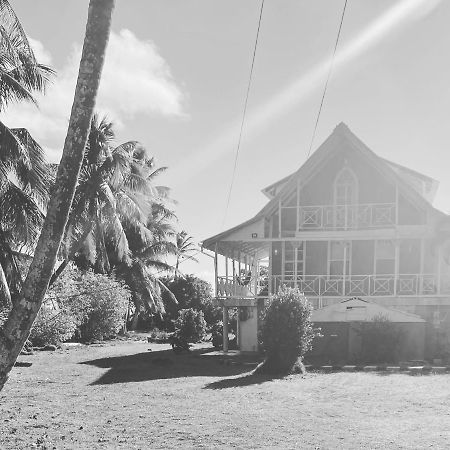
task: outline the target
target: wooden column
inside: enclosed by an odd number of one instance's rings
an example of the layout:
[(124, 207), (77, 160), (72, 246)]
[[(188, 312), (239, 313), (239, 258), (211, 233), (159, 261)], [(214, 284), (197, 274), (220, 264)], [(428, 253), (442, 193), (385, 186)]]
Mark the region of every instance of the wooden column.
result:
[(399, 194), (398, 185), (396, 182), (395, 189), (395, 224), (398, 225), (399, 223)]
[(273, 279), (272, 272), (272, 268), (273, 260), (272, 262), (273, 254), (273, 241), (270, 241), (269, 254), (269, 270), (268, 277), (269, 275), (268, 284), (268, 292), (269, 296), (272, 295), (272, 287)]
[(228, 310), (227, 305), (226, 307), (224, 303), (223, 310), (223, 352), (228, 352)]
[(218, 297), (218, 256), (217, 251), (218, 245), (216, 242), (215, 246), (214, 261), (215, 281), (215, 296)]
[(441, 293), (441, 275), (442, 265), (441, 267), (442, 261), (441, 263), (442, 257), (442, 248), (439, 244), (437, 255), (438, 259), (437, 264), (437, 294), (440, 295)]
[(399, 281), (399, 273), (400, 253), (400, 241), (395, 239), (394, 244), (395, 255), (394, 266), (394, 296), (398, 295), (397, 294)]
[(418, 285), (418, 294), (422, 294), (423, 290), (423, 282), (424, 268), (425, 248), (425, 239), (422, 238), (420, 241), (420, 267)]
[(296, 233), (299, 232), (300, 224), (300, 181), (298, 178), (297, 183), (297, 195), (296, 222)]
[(281, 204), (281, 198), (279, 201), (278, 210), (279, 214), (278, 215), (279, 222), (278, 227), (278, 237), (281, 238), (282, 236), (282, 231), (281, 229), (282, 225), (282, 221), (281, 217), (282, 213)]

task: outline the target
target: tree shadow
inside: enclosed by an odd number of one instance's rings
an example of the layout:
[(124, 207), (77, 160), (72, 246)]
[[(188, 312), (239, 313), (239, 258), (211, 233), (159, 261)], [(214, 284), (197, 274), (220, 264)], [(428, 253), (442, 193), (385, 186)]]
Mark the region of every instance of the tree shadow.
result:
[(89, 385), (101, 385), (119, 383), (139, 382), (151, 380), (190, 377), (217, 377), (238, 375), (249, 371), (256, 367), (256, 362), (225, 361), (220, 358), (201, 355), (210, 350), (194, 350), (188, 353), (177, 355), (171, 350), (166, 350), (150, 352), (144, 352), (130, 355), (110, 357), (84, 361), (78, 363), (97, 367), (111, 369)]
[(244, 387), (246, 386), (262, 384), (266, 382), (275, 380), (285, 378), (284, 376), (278, 376), (266, 374), (254, 374), (253, 372), (244, 376), (224, 379), (210, 383), (205, 385), (203, 389), (210, 389), (217, 390), (238, 387)]

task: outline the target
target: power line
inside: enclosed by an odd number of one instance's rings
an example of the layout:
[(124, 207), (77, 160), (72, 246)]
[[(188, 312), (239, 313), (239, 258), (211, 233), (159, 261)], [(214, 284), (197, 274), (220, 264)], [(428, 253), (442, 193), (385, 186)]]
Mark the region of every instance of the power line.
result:
[(240, 149), (245, 121), (246, 114), (249, 96), (252, 80), (255, 60), (258, 43), (260, 29), (264, 5), (264, 0), (262, 0), (261, 4), (259, 17), (255, 41), (250, 71), (247, 89), (245, 99), (240, 129), (237, 147), (236, 149), (233, 169), (231, 181), (228, 193), (224, 216), (222, 224), (222, 228), (224, 226), (226, 219), (231, 198), (231, 195), (235, 179), (237, 165)]
[(335, 57), (340, 37), (342, 27), (346, 10), (348, 0), (345, 0), (337, 36), (331, 61), (325, 85), (318, 112), (310, 144), (309, 149), (307, 154), (307, 158), (309, 158), (312, 148), (316, 133), (318, 125), (326, 94), (328, 85), (334, 65)]

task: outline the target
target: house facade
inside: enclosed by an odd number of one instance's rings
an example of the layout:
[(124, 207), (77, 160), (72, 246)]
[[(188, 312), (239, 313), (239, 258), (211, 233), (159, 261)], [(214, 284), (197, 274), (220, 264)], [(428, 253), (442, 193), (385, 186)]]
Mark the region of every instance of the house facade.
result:
[(225, 309), (239, 307), (245, 320), (240, 320), (238, 338), (241, 350), (253, 350), (258, 322), (258, 305), (284, 285), (300, 288), (316, 310), (346, 299), (356, 297), (420, 316), (429, 323), (429, 341), (436, 341), (436, 336), (446, 334), (450, 325), (450, 270), (448, 255), (450, 232), (447, 215), (431, 206), (439, 183), (431, 178), (378, 156), (350, 131), (346, 125), (341, 123), (326, 140), (296, 172), (262, 190), (269, 200), (266, 206), (254, 217), (238, 226), (205, 240), (202, 247), (214, 252), (216, 273), (216, 300)]

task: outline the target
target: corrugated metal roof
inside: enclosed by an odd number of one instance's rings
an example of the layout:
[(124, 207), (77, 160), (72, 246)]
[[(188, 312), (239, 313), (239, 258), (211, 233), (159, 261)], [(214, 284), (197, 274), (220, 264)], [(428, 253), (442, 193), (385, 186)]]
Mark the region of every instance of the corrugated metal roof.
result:
[(427, 322), (417, 315), (390, 308), (358, 298), (352, 298), (336, 304), (330, 305), (320, 309), (314, 310), (312, 314), (312, 322), (338, 322), (361, 321), (370, 321), (377, 317), (381, 316), (386, 317), (390, 322), (417, 323)]

